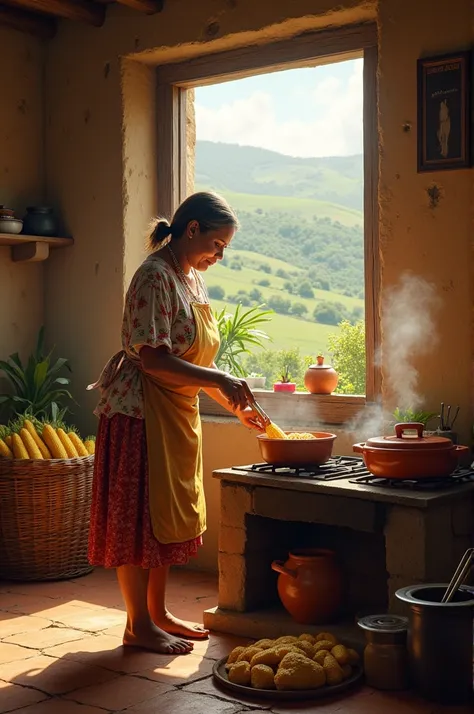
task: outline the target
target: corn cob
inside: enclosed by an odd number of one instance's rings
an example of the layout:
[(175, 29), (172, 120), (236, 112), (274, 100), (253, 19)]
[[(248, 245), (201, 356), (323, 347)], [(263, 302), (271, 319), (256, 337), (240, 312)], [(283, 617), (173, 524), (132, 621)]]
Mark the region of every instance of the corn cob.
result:
[(272, 422), (265, 427), (266, 436), (271, 439), (287, 439), (288, 437), (282, 429)]
[(95, 452), (95, 438), (92, 436), (88, 436), (84, 442), (84, 444), (89, 454), (94, 454)]
[(9, 434), (4, 437), (4, 441), (6, 444), (10, 449), (11, 451), (12, 445), (12, 438), (11, 434)]
[(40, 452), (43, 459), (51, 459), (52, 457), (50, 452), (48, 448), (44, 442), (39, 435), (34, 425), (30, 420), (26, 419), (24, 423), (24, 427), (29, 433), (32, 437), (36, 444)]
[(50, 424), (45, 424), (42, 431), (42, 437), (49, 449), (51, 453), (53, 459), (67, 459), (68, 457), (65, 449), (57, 433)]
[(61, 427), (56, 430), (59, 438), (66, 452), (68, 458), (78, 458), (78, 453), (75, 447), (66, 433)]
[(79, 457), (84, 457), (89, 456), (89, 452), (80, 438), (74, 431), (70, 431), (67, 435), (75, 448), (77, 452)]
[(12, 436), (13, 455), (15, 459), (28, 459), (29, 457), (28, 453), (19, 434), (15, 433)]
[(13, 458), (13, 454), (11, 450), (7, 444), (4, 440), (0, 439), (0, 458)]
[(20, 431), (20, 436), (23, 443), (30, 459), (44, 459), (35, 441), (32, 436), (26, 428), (22, 428)]

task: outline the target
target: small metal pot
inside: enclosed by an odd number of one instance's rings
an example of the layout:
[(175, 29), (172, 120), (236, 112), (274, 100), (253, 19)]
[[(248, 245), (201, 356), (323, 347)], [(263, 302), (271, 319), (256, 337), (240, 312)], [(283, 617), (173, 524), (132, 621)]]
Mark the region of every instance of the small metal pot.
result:
[(324, 464), (331, 458), (334, 442), (337, 437), (335, 434), (323, 432), (311, 432), (316, 439), (300, 440), (271, 439), (263, 435), (256, 436), (263, 460), (268, 463), (277, 466), (290, 466), (294, 467), (317, 466)]
[(445, 584), (427, 584), (406, 587), (396, 591), (396, 597), (410, 606), (410, 626), (408, 638), (408, 646), (411, 675), (415, 687), (422, 696), (433, 701), (453, 705), (470, 703), (473, 699), (473, 629), (474, 593), (469, 587), (461, 586), (450, 603), (440, 603), (447, 587)]
[[(420, 423), (400, 423), (395, 425), (395, 436), (382, 436), (369, 439), (365, 442), (353, 445), (353, 450), (362, 454), (367, 468), (373, 475), (385, 478), (400, 479), (443, 478), (448, 476), (456, 469), (461, 455), (469, 451), (468, 447), (454, 445), (451, 439), (435, 436), (423, 436), (424, 425)], [(416, 432), (416, 436), (407, 435), (407, 431)]]

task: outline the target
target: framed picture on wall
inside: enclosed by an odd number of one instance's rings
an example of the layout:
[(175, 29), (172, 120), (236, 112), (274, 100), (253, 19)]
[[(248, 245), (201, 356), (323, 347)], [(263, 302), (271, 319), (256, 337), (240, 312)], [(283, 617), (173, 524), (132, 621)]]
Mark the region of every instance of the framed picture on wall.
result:
[(470, 122), (470, 95), (471, 53), (467, 51), (438, 57), (419, 59), (417, 83), (418, 97), (418, 171), (422, 172), (471, 167)]

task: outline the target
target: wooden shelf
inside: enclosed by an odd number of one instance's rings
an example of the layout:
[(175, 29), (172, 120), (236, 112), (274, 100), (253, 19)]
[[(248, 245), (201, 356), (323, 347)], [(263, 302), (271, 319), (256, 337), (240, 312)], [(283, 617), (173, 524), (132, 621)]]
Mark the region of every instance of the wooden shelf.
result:
[(50, 249), (62, 248), (73, 245), (74, 242), (72, 238), (60, 237), (48, 237), (19, 234), (10, 234), (0, 233), (0, 246), (11, 246), (12, 261), (17, 262), (38, 262), (46, 260), (49, 256)]

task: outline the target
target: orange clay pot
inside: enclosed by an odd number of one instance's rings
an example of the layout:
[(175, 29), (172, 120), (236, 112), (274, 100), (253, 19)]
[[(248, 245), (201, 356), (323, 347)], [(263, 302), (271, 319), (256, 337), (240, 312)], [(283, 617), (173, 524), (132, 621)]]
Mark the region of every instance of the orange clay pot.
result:
[(300, 624), (322, 624), (330, 622), (337, 614), (342, 603), (343, 593), (343, 581), (341, 569), (337, 563), (334, 552), (323, 549), (306, 549), (292, 552), (285, 563), (276, 560), (272, 564), (272, 569), (280, 573), (278, 580), (278, 593), (284, 607), (295, 621)]
[(318, 355), (316, 364), (310, 366), (305, 374), (304, 383), (307, 390), (312, 394), (329, 395), (336, 389), (338, 382), (338, 375), (334, 368), (329, 365), (324, 365), (324, 356)]

